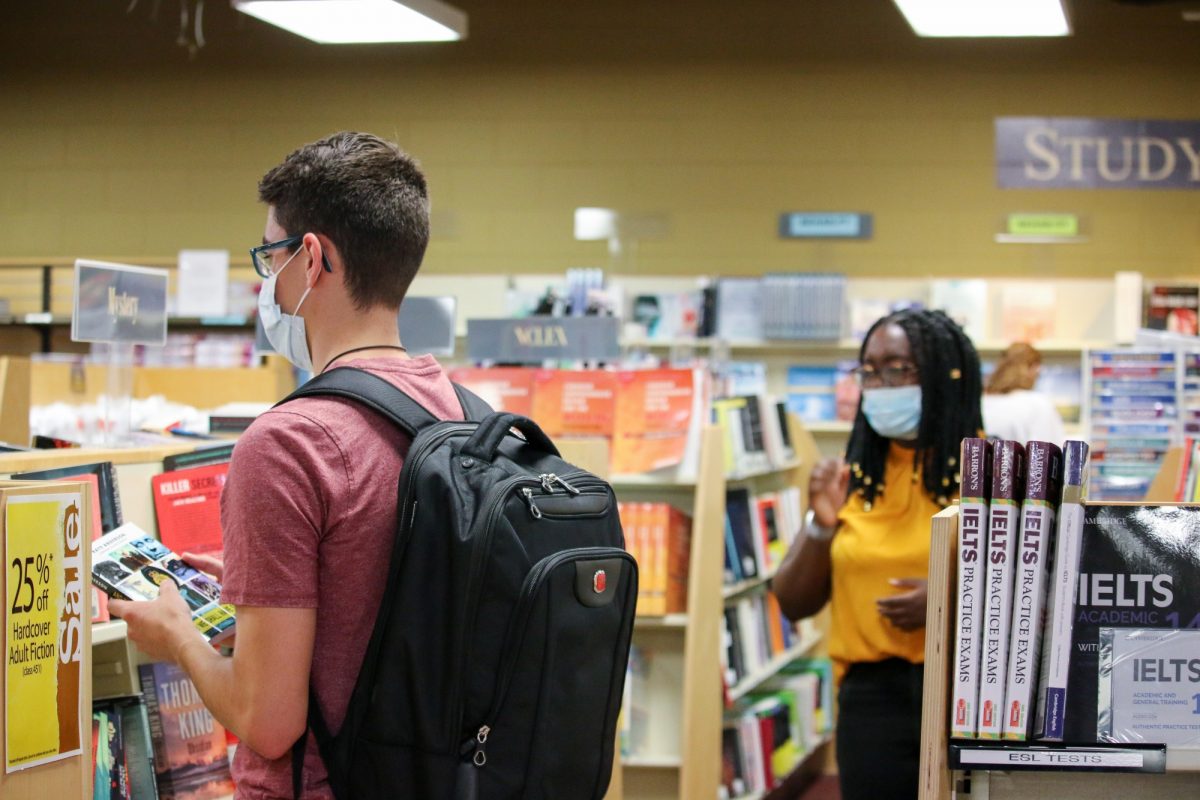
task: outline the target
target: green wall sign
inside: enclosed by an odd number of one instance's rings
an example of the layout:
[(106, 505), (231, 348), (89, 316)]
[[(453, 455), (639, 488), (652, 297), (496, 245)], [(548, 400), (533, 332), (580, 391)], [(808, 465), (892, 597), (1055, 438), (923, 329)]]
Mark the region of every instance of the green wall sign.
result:
[(1014, 236), (1063, 237), (1061, 238), (1075, 237), (1079, 235), (1079, 217), (1074, 214), (1051, 213), (1043, 214), (1026, 214), (1009, 214), (1007, 224), (1007, 233)]

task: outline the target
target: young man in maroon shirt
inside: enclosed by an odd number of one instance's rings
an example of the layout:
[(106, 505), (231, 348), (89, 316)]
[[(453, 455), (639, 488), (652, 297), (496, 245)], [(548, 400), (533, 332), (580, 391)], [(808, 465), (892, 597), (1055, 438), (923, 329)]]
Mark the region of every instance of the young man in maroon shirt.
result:
[[(148, 603), (113, 602), (111, 608), (128, 622), (130, 638), (150, 656), (179, 663), (192, 679), (211, 713), (241, 739), (234, 764), (238, 800), (284, 800), (292, 797), (291, 747), (305, 733), (310, 681), (331, 731), (340, 728), (374, 623), (396, 526), (396, 481), (410, 441), (383, 418), (351, 402), (332, 398), (303, 398), (261, 415), (237, 443), (222, 497), (224, 560), (189, 558), (190, 563), (223, 579), (223, 601), (237, 606), (237, 637), (231, 658), (216, 653), (191, 624), (186, 604), (169, 581), (156, 601)], [(462, 413), (449, 379), (433, 357), (409, 358), (402, 348), (397, 326), (399, 305), (420, 265), (428, 238), (428, 201), (425, 179), (416, 164), (393, 144), (367, 134), (340, 133), (298, 149), (262, 179), (258, 196), (268, 207), (263, 245), (253, 250), (254, 265), (265, 280), (259, 313), (274, 347), (300, 367), (317, 372), (348, 363), (389, 379), (440, 419), (462, 419)], [(314, 739), (309, 737), (303, 772), (304, 798), (332, 798)]]

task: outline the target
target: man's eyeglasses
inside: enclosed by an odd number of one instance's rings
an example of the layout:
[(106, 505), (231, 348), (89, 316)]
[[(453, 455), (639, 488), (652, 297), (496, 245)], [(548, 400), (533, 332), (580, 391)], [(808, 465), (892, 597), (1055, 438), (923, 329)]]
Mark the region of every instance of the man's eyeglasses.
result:
[[(257, 274), (264, 279), (270, 278), (274, 272), (273, 255), (278, 250), (291, 250), (302, 242), (304, 236), (292, 236), (277, 241), (263, 244), (250, 249), (251, 260)], [(332, 267), (323, 252), (322, 257), (324, 269), (328, 272), (333, 272)]]
[(918, 371), (917, 367), (910, 363), (900, 363), (886, 366), (881, 369), (876, 369), (869, 365), (861, 365), (850, 371), (861, 388), (895, 387), (911, 384)]

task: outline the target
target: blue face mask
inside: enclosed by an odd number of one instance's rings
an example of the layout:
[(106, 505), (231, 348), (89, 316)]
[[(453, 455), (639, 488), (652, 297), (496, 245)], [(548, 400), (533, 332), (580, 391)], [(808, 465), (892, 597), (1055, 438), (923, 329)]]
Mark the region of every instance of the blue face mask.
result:
[(862, 410), (870, 426), (880, 435), (889, 439), (912, 440), (917, 438), (922, 413), (922, 394), (920, 385), (864, 389), (862, 393)]

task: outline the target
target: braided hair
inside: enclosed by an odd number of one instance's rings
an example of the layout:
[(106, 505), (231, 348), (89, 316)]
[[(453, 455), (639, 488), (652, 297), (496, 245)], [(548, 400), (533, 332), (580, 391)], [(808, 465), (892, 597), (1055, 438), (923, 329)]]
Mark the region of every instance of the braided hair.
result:
[[(902, 310), (881, 318), (870, 328), (860, 348), (859, 360), (864, 359), (867, 342), (875, 331), (894, 323), (906, 333), (918, 372), (922, 396), (922, 411), (914, 453), (914, 470), (921, 467), (924, 489), (939, 505), (946, 506), (959, 491), (960, 481), (958, 460), (962, 438), (977, 436), (982, 428), (981, 397), (982, 382), (979, 357), (973, 345), (960, 326), (941, 311), (919, 310)], [(869, 510), (876, 496), (883, 491), (883, 479), (890, 440), (873, 431), (864, 416), (860, 402), (846, 453), (846, 460), (851, 466), (849, 490), (863, 497), (865, 510)]]

